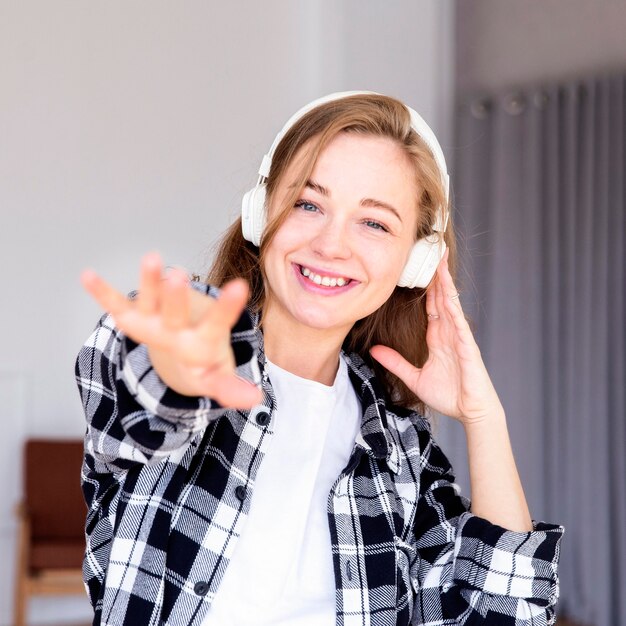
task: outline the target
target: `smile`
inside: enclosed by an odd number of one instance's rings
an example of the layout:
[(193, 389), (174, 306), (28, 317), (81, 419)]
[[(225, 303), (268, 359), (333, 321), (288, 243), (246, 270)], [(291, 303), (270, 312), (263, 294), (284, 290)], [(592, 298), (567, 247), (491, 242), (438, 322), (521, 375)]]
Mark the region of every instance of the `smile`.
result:
[(332, 276), (322, 275), (314, 272), (310, 269), (304, 266), (299, 266), (300, 274), (313, 283), (321, 286), (334, 288), (347, 286), (352, 281), (350, 278), (338, 276)]

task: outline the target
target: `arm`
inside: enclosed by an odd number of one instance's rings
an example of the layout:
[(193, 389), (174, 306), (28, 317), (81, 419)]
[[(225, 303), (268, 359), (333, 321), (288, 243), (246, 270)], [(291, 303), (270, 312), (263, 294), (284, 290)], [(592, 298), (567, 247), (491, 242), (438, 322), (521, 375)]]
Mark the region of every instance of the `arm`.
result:
[(432, 607), (439, 607), (442, 616), (455, 618), (455, 623), (540, 624), (552, 623), (558, 591), (556, 572), (562, 529), (532, 523), (513, 457), (503, 410), (463, 313), (444, 256), (434, 282), (427, 291), (426, 308), (429, 320), (426, 337), (429, 353), (428, 359), (421, 369), (416, 368), (395, 351), (383, 346), (372, 347), (372, 355), (408, 385), (430, 408), (461, 421), (467, 437), (472, 495), (472, 506), (458, 496), (449, 464), (428, 433), (421, 442), (423, 473), (415, 528), (417, 543), (415, 575), (416, 615), (422, 613), (426, 623)]
[(83, 278), (86, 288), (110, 314), (104, 316), (78, 356), (76, 367), (77, 379), (88, 422), (87, 451), (114, 470), (126, 469), (134, 463), (146, 463), (171, 453), (185, 444), (222, 410), (220, 405), (239, 407), (254, 405), (260, 395), (258, 388), (243, 378), (258, 383), (259, 377), (254, 351), (255, 341), (251, 320), (243, 312), (247, 291), (241, 284), (225, 288), (219, 298), (216, 290), (211, 291), (212, 299), (192, 290), (179, 275), (162, 281), (160, 265), (154, 266), (154, 258), (147, 258), (142, 267), (141, 290), (136, 298), (129, 300), (117, 292), (92, 273)]
[(420, 493), (415, 521), (416, 558), (410, 573), (416, 582), (414, 623), (426, 623), (435, 615), (454, 620), (454, 624), (497, 624), (501, 626), (541, 626), (554, 623), (554, 609), (558, 596), (557, 568), (562, 528), (542, 523), (532, 523), (533, 530), (526, 532), (511, 531), (469, 512), (469, 502), (459, 495), (450, 464), (431, 436), (429, 425), (425, 419), (418, 423), (422, 466)]
[(372, 348), (372, 355), (402, 380), (430, 407), (461, 422), (466, 432), (472, 493), (472, 512), (508, 529), (522, 532), (532, 529), (531, 518), (512, 453), (504, 412), (481, 357), (480, 352), (462, 311), (452, 279), (448, 270), (446, 253), (438, 269), (436, 279), (427, 292), (426, 308), (429, 319), (426, 337), (429, 351), (428, 359), (421, 369), (416, 368), (395, 351), (381, 345)]
[(532, 523), (521, 482), (515, 463), (508, 433), (504, 411), (499, 410), (484, 420), (464, 426), (467, 439), (471, 494), (472, 500), (471, 510), (474, 514), (510, 530), (522, 532), (532, 530)]
[[(159, 259), (147, 257), (143, 261), (139, 295), (130, 300), (110, 287), (95, 274), (88, 272), (83, 275), (83, 283), (91, 295), (108, 311), (81, 350), (76, 363), (76, 376), (87, 419), (82, 486), (88, 509), (86, 523), (87, 544), (84, 565), (85, 580), (92, 603), (97, 612), (108, 567), (120, 507), (127, 506), (120, 496), (122, 486), (130, 481), (130, 489), (140, 473), (157, 478), (163, 472), (176, 468), (210, 421), (223, 413), (223, 406), (244, 407), (254, 405), (261, 391), (245, 380), (260, 383), (256, 353), (256, 333), (249, 316), (243, 310), (248, 289), (240, 281), (220, 292), (196, 283), (193, 293), (180, 273), (162, 280)], [(167, 459), (156, 472), (148, 465)]]

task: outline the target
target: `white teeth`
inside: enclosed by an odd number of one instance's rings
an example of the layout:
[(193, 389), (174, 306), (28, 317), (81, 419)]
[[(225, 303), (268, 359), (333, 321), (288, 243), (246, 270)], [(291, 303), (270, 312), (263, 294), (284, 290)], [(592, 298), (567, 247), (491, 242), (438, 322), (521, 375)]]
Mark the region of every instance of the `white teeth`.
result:
[(349, 280), (341, 277), (338, 278), (326, 276), (322, 276), (313, 272), (307, 267), (301, 266), (300, 270), (302, 275), (306, 277), (317, 285), (321, 285), (329, 287), (340, 287), (344, 286), (348, 284)]

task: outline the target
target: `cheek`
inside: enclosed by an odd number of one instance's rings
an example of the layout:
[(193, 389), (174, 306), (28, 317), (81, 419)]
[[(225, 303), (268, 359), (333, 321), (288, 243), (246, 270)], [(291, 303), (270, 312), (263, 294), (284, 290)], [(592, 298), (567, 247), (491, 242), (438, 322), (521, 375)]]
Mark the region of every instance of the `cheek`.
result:
[(267, 248), (264, 255), (264, 269), (269, 284), (278, 281), (289, 265), (287, 257), (289, 253), (293, 248), (293, 242), (282, 227), (275, 235), (270, 244)]
[(409, 257), (409, 252), (407, 252), (407, 246), (399, 246), (396, 245), (383, 248), (377, 250), (368, 256), (369, 262), (375, 276), (380, 279), (387, 279), (391, 282), (395, 278), (400, 276)]
[(296, 217), (291, 213), (282, 223), (276, 232), (270, 245), (270, 249), (272, 248), (277, 251), (284, 252), (288, 251), (298, 244), (301, 239), (302, 239), (304, 230), (300, 224), (298, 224)]

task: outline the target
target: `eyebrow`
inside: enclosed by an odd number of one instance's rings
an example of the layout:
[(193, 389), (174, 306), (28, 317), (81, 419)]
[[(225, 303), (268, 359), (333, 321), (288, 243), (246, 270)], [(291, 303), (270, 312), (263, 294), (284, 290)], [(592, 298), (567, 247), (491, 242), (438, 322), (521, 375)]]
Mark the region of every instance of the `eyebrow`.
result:
[[(403, 222), (400, 213), (391, 205), (382, 201), (370, 198), (363, 198), (360, 202), (360, 206), (367, 207), (379, 208), (387, 210), (394, 214), (401, 223)], [(304, 187), (312, 189), (323, 196), (328, 197), (331, 195), (328, 189), (311, 179), (308, 179)]]

